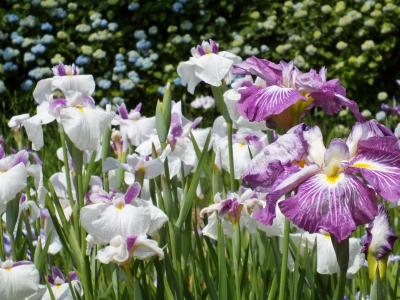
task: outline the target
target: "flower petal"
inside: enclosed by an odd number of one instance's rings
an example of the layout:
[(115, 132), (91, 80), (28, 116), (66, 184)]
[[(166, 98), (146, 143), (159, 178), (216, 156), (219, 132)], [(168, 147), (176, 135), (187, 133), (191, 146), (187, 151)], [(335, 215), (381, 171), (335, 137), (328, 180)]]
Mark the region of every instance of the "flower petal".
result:
[(374, 192), (356, 177), (342, 173), (335, 179), (320, 173), (313, 176), (306, 180), (299, 188), (296, 195), (289, 198), (279, 203), (279, 206), (283, 214), (299, 227), (312, 233), (322, 230), (329, 232), (339, 241), (348, 238), (358, 225), (369, 223), (374, 218), (377, 213), (377, 206)]
[(0, 171), (0, 204), (4, 204), (13, 199), (20, 192), (26, 187), (27, 183), (27, 171), (25, 166), (22, 162), (5, 171)]
[(241, 98), (237, 104), (237, 108), (240, 114), (251, 121), (261, 121), (267, 119), (267, 118), (281, 113), (299, 100), (306, 101), (306, 98), (297, 90), (292, 88), (282, 87), (275, 85), (263, 88), (253, 85), (251, 86), (240, 90)]
[(104, 131), (107, 126), (109, 126), (114, 115), (114, 113), (105, 111), (99, 108), (94, 109), (86, 107), (80, 108), (70, 107), (65, 109), (61, 110), (60, 117), (61, 123), (67, 135), (78, 149), (83, 151), (86, 150), (97, 150), (98, 145), (99, 145)]
[[(399, 184), (400, 180), (400, 152), (394, 153), (372, 149), (361, 147), (356, 157), (352, 159), (347, 168), (347, 172), (360, 172), (363, 177), (374, 189), (378, 193), (387, 200), (392, 201), (396, 201), (400, 200), (400, 188)], [(376, 143), (375, 147), (379, 147), (379, 139), (374, 139)], [(383, 148), (388, 146), (382, 145)], [(385, 140), (385, 138), (379, 138)]]
[(8, 270), (0, 268), (0, 298), (10, 300), (17, 300), (24, 299), (32, 295), (36, 292), (39, 287), (39, 273), (36, 268), (34, 264), (30, 263), (15, 266)]
[(187, 88), (189, 93), (194, 94), (195, 87), (201, 82), (201, 79), (196, 76), (195, 71), (195, 65), (191, 60), (189, 61), (179, 63), (177, 70), (177, 72), (182, 81), (182, 85), (186, 86), (187, 84)]
[(207, 54), (209, 55), (204, 55), (198, 58), (191, 58), (191, 61), (196, 65), (195, 70), (195, 75), (201, 80), (210, 85), (215, 86), (220, 86), (222, 81), (228, 74), (233, 64), (232, 60), (216, 54)]

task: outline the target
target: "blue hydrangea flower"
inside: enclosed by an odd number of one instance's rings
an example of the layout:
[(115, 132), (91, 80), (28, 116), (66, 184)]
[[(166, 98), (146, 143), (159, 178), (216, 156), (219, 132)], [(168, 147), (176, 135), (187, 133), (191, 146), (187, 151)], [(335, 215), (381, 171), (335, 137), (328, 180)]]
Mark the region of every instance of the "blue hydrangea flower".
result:
[(176, 2), (172, 5), (172, 9), (174, 12), (178, 12), (177, 13), (182, 11), (183, 7), (183, 6), (180, 2)]
[(31, 48), (31, 52), (34, 54), (41, 54), (45, 52), (46, 51), (46, 47), (45, 46), (41, 44), (38, 44), (36, 45)]
[(132, 80), (128, 79), (123, 79), (122, 81), (121, 79), (120, 85), (120, 89), (124, 91), (128, 91), (132, 90), (135, 86), (134, 82)]
[(116, 73), (120, 73), (125, 72), (127, 67), (126, 66), (124, 62), (122, 61), (116, 61), (116, 64), (113, 70)]
[(48, 22), (45, 22), (41, 24), (41, 30), (44, 31), (48, 31), (48, 32), (52, 31), (53, 27), (53, 25), (52, 24)]
[(136, 2), (133, 2), (128, 5), (128, 9), (129, 11), (133, 11), (137, 10), (140, 6), (140, 4)]
[(111, 85), (111, 81), (106, 79), (102, 79), (98, 81), (98, 85), (101, 89), (105, 90), (109, 89)]
[(19, 18), (17, 15), (13, 14), (6, 14), (5, 17), (7, 21), (7, 22), (12, 23), (16, 22), (20, 19)]
[(144, 30), (135, 30), (134, 35), (135, 38), (139, 40), (145, 40), (147, 36)]
[(174, 80), (173, 82), (175, 86), (181, 86), (182, 85), (181, 78), (179, 77), (175, 79)]
[(112, 22), (108, 24), (108, 30), (113, 32), (113, 31), (117, 30), (118, 26), (118, 24), (113, 22)]
[(66, 11), (62, 8), (56, 8), (55, 11), (55, 16), (59, 18), (65, 18), (66, 16)]
[(30, 52), (25, 52), (24, 55), (23, 59), (25, 63), (26, 62), (31, 62), (36, 60), (36, 56)]
[(0, 50), (0, 54), (2, 55), (4, 60), (7, 61), (11, 60), (11, 59), (19, 54), (19, 51), (10, 47), (8, 47), (3, 50)]
[(40, 40), (41, 43), (45, 44), (49, 44), (53, 42), (54, 40), (54, 36), (49, 34), (45, 34)]
[(85, 65), (90, 63), (90, 58), (88, 56), (84, 55), (81, 55), (77, 57), (76, 61), (75, 61), (77, 65)]
[(101, 107), (105, 107), (106, 105), (111, 104), (111, 102), (107, 97), (103, 97), (100, 102), (99, 104)]
[(120, 53), (119, 53), (115, 55), (115, 59), (118, 61), (123, 61), (124, 59), (124, 55)]
[(132, 70), (133, 71), (128, 72), (128, 74), (127, 74), (129, 79), (134, 83), (136, 84), (139, 83), (140, 79), (140, 78), (137, 72), (136, 72)]
[(151, 42), (143, 39), (142, 39), (140, 40), (136, 43), (136, 45), (137, 49), (143, 51), (149, 49), (151, 46)]
[(4, 71), (9, 72), (18, 70), (18, 65), (17, 65), (14, 63), (10, 62), (6, 62), (3, 66)]
[(31, 86), (32, 88), (33, 82), (31, 79), (28, 79), (24, 81), (21, 85), (22, 90), (26, 91), (30, 90)]

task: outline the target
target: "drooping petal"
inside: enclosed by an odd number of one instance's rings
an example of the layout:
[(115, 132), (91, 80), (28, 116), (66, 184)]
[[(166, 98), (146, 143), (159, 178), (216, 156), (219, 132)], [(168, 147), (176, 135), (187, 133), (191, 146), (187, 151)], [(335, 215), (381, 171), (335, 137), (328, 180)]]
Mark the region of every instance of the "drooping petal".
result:
[(241, 63), (235, 65), (233, 73), (237, 75), (245, 75), (249, 74), (257, 76), (261, 78), (265, 81), (267, 85), (275, 85), (282, 81), (282, 72), (281, 65), (272, 62), (264, 59), (260, 59), (256, 57), (252, 56)]
[(274, 142), (268, 145), (258, 154), (253, 158), (246, 171), (243, 178), (252, 188), (261, 187), (269, 190), (283, 170), (285, 165), (300, 161), (307, 151), (307, 145), (304, 140), (302, 134), (302, 125), (298, 125), (286, 134), (281, 136)]
[(80, 219), (85, 230), (97, 240), (102, 243), (109, 243), (115, 236), (120, 235), (125, 238), (129, 235), (142, 235), (148, 233), (151, 223), (151, 216), (148, 209), (127, 204), (122, 207), (118, 207), (112, 204), (99, 203), (97, 204), (88, 205), (82, 208)]
[(52, 98), (52, 78), (46, 78), (48, 79), (43, 79), (38, 82), (33, 92), (33, 97), (35, 101), (39, 104), (45, 102), (49, 102)]
[(209, 55), (204, 55), (198, 58), (193, 58), (189, 59), (195, 64), (195, 75), (201, 80), (210, 85), (215, 86), (220, 86), (222, 82), (221, 82), (228, 74), (234, 62), (232, 60), (216, 54), (207, 54)]
[(20, 192), (26, 187), (27, 183), (27, 171), (25, 166), (23, 163), (19, 163), (10, 169), (5, 171), (0, 170), (0, 204), (4, 204), (13, 199)]
[(260, 88), (257, 86), (253, 85), (251, 86), (240, 90), (241, 98), (237, 104), (237, 108), (240, 114), (251, 121), (260, 121), (265, 120), (271, 116), (278, 115), (294, 104), (298, 101), (306, 101), (306, 98), (302, 95), (297, 90), (292, 88), (282, 87), (275, 85), (264, 88)]
[(105, 248), (99, 250), (96, 257), (101, 263), (105, 264), (109, 264), (110, 262), (114, 262), (119, 264), (124, 262), (128, 260), (129, 258), (129, 254), (126, 242), (126, 239), (119, 235), (115, 237), (110, 241), (110, 245), (105, 247)]
[[(348, 172), (360, 172), (363, 177), (374, 189), (378, 193), (385, 199), (391, 201), (396, 201), (400, 200), (400, 152), (394, 153), (361, 147), (359, 150), (357, 155), (349, 162), (347, 169)], [(375, 139), (376, 147), (379, 147), (379, 143), (378, 139)], [(383, 145), (382, 147), (387, 147)]]
[(94, 109), (86, 107), (77, 108), (75, 107), (69, 107), (61, 111), (60, 116), (61, 123), (67, 135), (78, 149), (83, 151), (86, 150), (97, 150), (98, 146), (99, 145), (104, 131), (111, 123), (114, 113), (112, 112), (107, 112), (99, 108)]
[(346, 142), (349, 148), (350, 152), (350, 157), (352, 157), (356, 154), (358, 147), (360, 141), (368, 139), (372, 137), (377, 137), (392, 136), (393, 138), (394, 134), (389, 129), (375, 120), (371, 120), (364, 123), (357, 122), (353, 127)]
[(160, 260), (164, 258), (164, 254), (163, 250), (159, 247), (156, 241), (149, 239), (148, 239), (144, 236), (140, 236), (136, 239), (135, 243), (133, 247), (133, 251), (132, 255), (141, 260), (146, 259), (153, 256), (158, 256)]
[(267, 196), (267, 202), (265, 207), (258, 211), (253, 214), (254, 218), (260, 222), (265, 225), (271, 225), (276, 215), (276, 205), (278, 201), (282, 196), (296, 188), (300, 184), (318, 172), (319, 172), (320, 168), (317, 164), (313, 164), (300, 169), (295, 167), (294, 172), (287, 167), (282, 174), (283, 179), (280, 178)]
[(195, 71), (196, 65), (191, 61), (185, 61), (187, 62), (183, 62), (179, 63), (177, 70), (178, 75), (181, 79), (183, 85), (185, 86), (187, 85), (188, 92), (192, 94), (194, 94), (195, 87), (201, 82), (200, 78), (196, 76)]
[(378, 211), (374, 192), (357, 178), (353, 176), (342, 173), (333, 178), (321, 173), (311, 177), (301, 184), (295, 196), (293, 196), (279, 203), (279, 207), (284, 215), (299, 227), (312, 233), (322, 230), (331, 233), (339, 242), (348, 238), (358, 225), (369, 223), (375, 216)]
[(10, 300), (19, 300), (24, 299), (32, 295), (36, 292), (39, 287), (39, 273), (36, 268), (34, 264), (30, 263), (25, 263), (20, 265), (14, 266), (10, 268), (0, 268), (0, 298)]

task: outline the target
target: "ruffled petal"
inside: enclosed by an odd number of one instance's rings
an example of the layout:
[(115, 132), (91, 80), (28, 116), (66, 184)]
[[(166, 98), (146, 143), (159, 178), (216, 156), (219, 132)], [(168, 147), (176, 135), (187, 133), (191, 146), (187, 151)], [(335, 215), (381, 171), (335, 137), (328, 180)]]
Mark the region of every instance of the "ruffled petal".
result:
[(281, 175), (284, 179), (280, 178), (275, 184), (271, 192), (267, 196), (267, 203), (265, 207), (258, 211), (253, 214), (254, 218), (255, 218), (260, 222), (265, 225), (271, 225), (276, 215), (276, 205), (278, 201), (282, 196), (296, 188), (300, 184), (315, 174), (320, 171), (320, 166), (313, 164), (300, 169), (301, 168), (285, 168)]
[(244, 174), (243, 180), (253, 188), (262, 187), (269, 190), (275, 182), (277, 178), (283, 171), (285, 165), (300, 161), (307, 151), (307, 145), (304, 140), (302, 134), (302, 125), (298, 125), (286, 134), (281, 136), (274, 142), (268, 145), (258, 154), (253, 158)]
[(358, 225), (366, 224), (372, 221), (378, 211), (374, 192), (356, 177), (342, 173), (334, 178), (321, 174), (314, 175), (305, 181), (298, 189), (297, 194), (279, 203), (279, 207), (284, 215), (299, 227), (312, 233), (322, 230), (331, 233), (339, 242), (348, 238)]
[(391, 201), (396, 201), (400, 200), (400, 152), (378, 151), (377, 148), (386, 149), (387, 145), (385, 144), (386, 138), (374, 138), (375, 148), (360, 147), (357, 155), (351, 161), (348, 165), (347, 170), (349, 172), (360, 172), (363, 177), (374, 189), (378, 193), (385, 199)]
[(140, 207), (136, 207), (128, 204), (121, 208), (108, 204), (100, 203), (98, 204), (88, 205), (82, 208), (80, 218), (83, 226), (88, 233), (101, 243), (109, 243), (115, 236), (119, 235), (125, 238), (129, 235), (142, 235), (148, 233), (151, 223), (151, 216), (149, 210)]
[(263, 88), (253, 85), (251, 86), (240, 90), (241, 98), (237, 104), (237, 108), (240, 114), (251, 121), (261, 121), (267, 119), (267, 118), (281, 113), (299, 100), (306, 101), (306, 98), (297, 90), (292, 88), (282, 87), (275, 85)]
[(282, 79), (282, 70), (281, 65), (272, 62), (265, 59), (260, 59), (254, 56), (252, 56), (241, 63), (235, 65), (233, 73), (237, 75), (247, 75), (249, 74), (257, 76), (261, 78), (265, 81), (267, 85), (274, 85), (279, 83)]
[(195, 87), (201, 82), (200, 78), (196, 76), (195, 71), (196, 66), (195, 65), (192, 61), (185, 61), (187, 62), (182, 62), (178, 64), (177, 72), (182, 81), (182, 85), (186, 86), (187, 85), (188, 92), (192, 94), (194, 94)]
[(49, 102), (52, 98), (52, 78), (46, 78), (48, 79), (43, 79), (38, 82), (33, 92), (33, 97), (35, 101), (39, 104), (43, 102)]
[(16, 197), (19, 192), (23, 191), (27, 184), (27, 171), (25, 166), (22, 162), (5, 171), (0, 171), (0, 203), (5, 204), (9, 201)]
[(19, 300), (24, 299), (32, 295), (36, 292), (39, 287), (39, 273), (36, 268), (34, 264), (29, 263), (16, 266), (9, 269), (4, 269), (0, 268), (0, 298), (10, 300)]
[(204, 55), (198, 58), (191, 58), (191, 60), (195, 65), (195, 75), (201, 80), (210, 85), (215, 86), (220, 86), (222, 82), (221, 82), (228, 74), (233, 64), (232, 60), (216, 54), (207, 54), (209, 55)]
[(71, 107), (61, 110), (60, 116), (60, 120), (67, 135), (78, 149), (83, 151), (86, 150), (97, 150), (98, 145), (99, 145), (104, 131), (111, 123), (111, 121), (114, 116), (114, 112), (107, 112), (99, 108), (94, 109), (86, 107), (78, 108), (74, 107)]

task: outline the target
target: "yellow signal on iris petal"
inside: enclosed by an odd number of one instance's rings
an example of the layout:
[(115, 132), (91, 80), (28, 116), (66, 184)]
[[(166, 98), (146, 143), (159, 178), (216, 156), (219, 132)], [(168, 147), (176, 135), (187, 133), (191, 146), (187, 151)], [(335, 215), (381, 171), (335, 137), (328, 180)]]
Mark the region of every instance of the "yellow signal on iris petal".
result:
[(357, 162), (359, 163), (355, 163), (351, 166), (354, 167), (368, 169), (373, 169), (373, 167), (370, 163), (362, 162)]
[(327, 182), (331, 184), (335, 184), (339, 179), (340, 178), (340, 174), (336, 174), (331, 176), (326, 175), (325, 179), (326, 179)]

